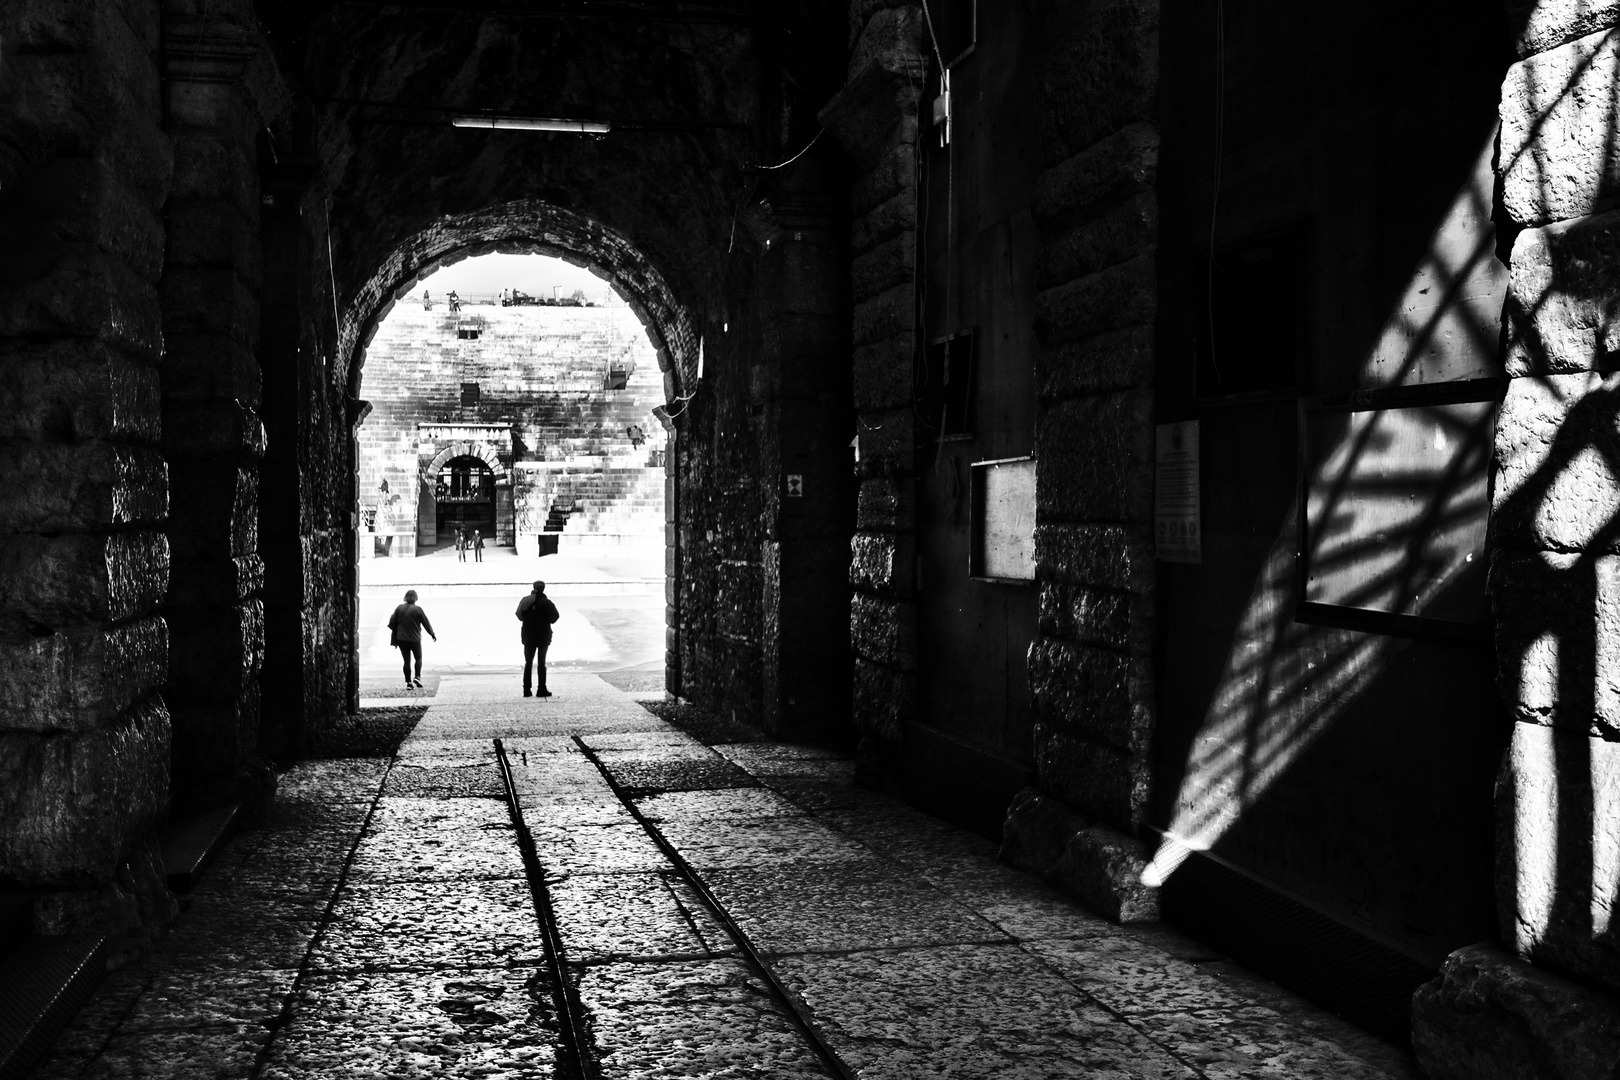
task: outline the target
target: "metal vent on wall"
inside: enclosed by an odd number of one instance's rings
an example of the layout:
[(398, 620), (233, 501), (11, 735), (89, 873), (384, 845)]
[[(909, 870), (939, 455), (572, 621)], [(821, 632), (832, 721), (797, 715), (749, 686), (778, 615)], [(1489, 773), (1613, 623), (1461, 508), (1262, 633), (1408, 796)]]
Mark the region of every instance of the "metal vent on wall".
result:
[(1366, 1030), (1405, 1048), (1410, 1042), (1410, 1006), (1413, 990), (1437, 974), (1437, 968), (1357, 931), (1354, 927), (1281, 893), (1227, 865), (1197, 852), (1190, 854), (1160, 890), (1163, 921), (1273, 981)]

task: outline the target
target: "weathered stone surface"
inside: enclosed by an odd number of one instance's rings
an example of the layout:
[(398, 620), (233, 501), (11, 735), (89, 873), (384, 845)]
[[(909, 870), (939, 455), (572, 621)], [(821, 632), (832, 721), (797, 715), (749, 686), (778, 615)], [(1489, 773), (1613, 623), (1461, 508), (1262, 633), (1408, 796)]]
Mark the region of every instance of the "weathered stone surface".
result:
[(251, 347), (257, 342), (259, 326), (259, 305), (255, 291), (240, 277), (228, 270), (210, 267), (171, 267), (165, 272), (161, 285), (165, 330), (172, 336), (190, 334), (225, 335)]
[(1035, 756), (1040, 789), (1081, 812), (1127, 832), (1132, 831), (1139, 825), (1150, 792), (1150, 772), (1144, 760), (1126, 751), (1086, 738), (1066, 727), (1059, 728), (1038, 722), (1035, 732)]
[(854, 343), (858, 346), (882, 341), (901, 334), (909, 334), (914, 324), (915, 308), (915, 287), (908, 281), (854, 306)]
[(1157, 283), (1152, 255), (1140, 255), (1132, 260), (1043, 291), (1037, 295), (1035, 324), (1038, 337), (1044, 345), (1055, 346), (1125, 327), (1151, 324), (1156, 314)]
[(1037, 349), (1035, 358), (1038, 395), (1044, 400), (1056, 400), (1094, 392), (1152, 386), (1155, 367), (1154, 329), (1148, 326), (1137, 326), (1104, 333), (1053, 347)]
[(904, 231), (914, 229), (917, 217), (916, 191), (908, 188), (873, 209), (864, 216), (856, 218), (851, 227), (851, 251), (858, 255), (871, 250), (879, 244)]
[(1040, 77), (1043, 109), (1041, 145), (1048, 165), (1064, 161), (1116, 131), (1152, 116), (1159, 83), (1159, 4), (1153, 0), (1108, 0), (1102, 3), (1052, 8), (1046, 28), (1048, 54)]
[(256, 468), (239, 467), (233, 458), (177, 458), (173, 471), (173, 501), (170, 518), (185, 527), (170, 529), (170, 540), (176, 562), (240, 557), (258, 551), (258, 498), (259, 476)]
[(1494, 433), (1496, 472), (1492, 482), (1492, 539), (1496, 545), (1564, 551), (1615, 550), (1620, 544), (1613, 522), (1620, 511), (1620, 469), (1612, 463), (1620, 459), (1620, 432), (1615, 425), (1620, 413), (1620, 374), (1601, 380), (1594, 375), (1553, 375), (1511, 380)]
[(1128, 200), (1140, 193), (1150, 191), (1156, 178), (1160, 140), (1156, 125), (1141, 120), (1124, 127), (1041, 174), (1036, 182), (1032, 211), (1044, 235), (1054, 235), (1078, 221), (1093, 216), (1101, 205)]
[(216, 133), (205, 129), (182, 128), (174, 134), (174, 169), (172, 199), (219, 200), (249, 214), (256, 229), (260, 195), (260, 182), (250, 145), (234, 140), (220, 139)]
[(915, 676), (882, 666), (858, 657), (854, 661), (852, 708), (854, 722), (861, 732), (891, 742), (899, 740), (902, 726), (912, 715), (915, 697)]
[(160, 432), (160, 394), (158, 371), (100, 343), (69, 339), (41, 346), (19, 346), (0, 353), (0, 438), (33, 439), (58, 438), (88, 439), (156, 443)]
[(889, 411), (864, 413), (857, 418), (858, 461), (857, 473), (863, 480), (874, 477), (909, 476), (915, 472), (916, 417), (912, 409), (908, 407)]
[(221, 199), (188, 199), (170, 198), (167, 210), (169, 221), (169, 244), (166, 256), (168, 267), (197, 266), (228, 268), (237, 274), (253, 292), (258, 292), (263, 272), (261, 249), (256, 225), (244, 217), (240, 207)]
[(858, 303), (898, 285), (912, 282), (916, 271), (916, 236), (914, 231), (907, 230), (873, 247), (853, 260), (850, 273), (852, 299)]
[(257, 598), (235, 604), (181, 609), (170, 608), (167, 613), (173, 645), (169, 684), (188, 689), (187, 696), (234, 698), (253, 680), (262, 661), (264, 645), (264, 605)]
[[(83, 52), (93, 50), (104, 35), (116, 36), (132, 32), (148, 47), (156, 43), (156, 12), (142, 10), (146, 5), (128, 3), (123, 0), (52, 0), (48, 2), (23, 3), (10, 6), (0, 22), (14, 47), (43, 52)], [(109, 25), (111, 20), (118, 20), (121, 25)]]
[(904, 671), (914, 671), (917, 663), (916, 610), (912, 602), (858, 593), (852, 597), (850, 624), (851, 643), (858, 655), (870, 661)]
[(147, 281), (155, 282), (161, 272), (165, 242), (164, 224), (155, 204), (127, 184), (104, 160), (88, 157), (55, 157), (21, 172), (17, 182), (0, 190), (0, 204), (15, 214), (49, 220), (55, 238), (84, 241), (121, 260)]
[[(197, 798), (197, 794), (212, 791), (228, 796), (237, 781), (244, 779), (251, 770), (243, 770), (257, 747), (261, 712), (260, 690), (255, 681), (233, 700), (184, 698), (170, 702), (173, 732), (173, 761), (176, 795)], [(442, 797), (443, 791), (424, 793), (405, 790), (393, 793), (409, 795), (430, 793)], [(479, 798), (486, 795), (482, 790), (462, 793)]]
[(169, 718), (161, 700), (153, 696), (121, 715), (115, 723), (101, 729), (69, 735), (48, 736), (32, 733), (0, 733), (0, 880), (30, 888), (92, 886), (109, 878), (136, 842), (157, 827), (167, 809), (170, 741)]
[(1615, 0), (1507, 0), (1508, 17), (1514, 32), (1515, 47), (1521, 58), (1550, 50), (1578, 38), (1615, 27), (1620, 21), (1620, 3)]
[(1119, 923), (1156, 922), (1159, 917), (1158, 889), (1143, 884), (1142, 878), (1152, 854), (1142, 842), (1101, 824), (1095, 824), (1075, 832), (1069, 839), (1063, 854), (1049, 874), (1050, 880), (1100, 913)]
[(1499, 166), (1502, 182), (1502, 205), (1521, 224), (1538, 225), (1595, 213), (1615, 205), (1620, 179), (1620, 147), (1612, 135), (1620, 121), (1616, 92), (1620, 71), (1620, 34), (1605, 31), (1588, 35), (1521, 61), (1510, 68), (1502, 89)]
[(163, 409), (164, 426), (163, 449), (172, 458), (191, 455), (218, 455), (252, 459), (264, 456), (266, 437), (263, 423), (256, 412), (238, 402), (217, 400), (205, 401), (170, 401)]
[(851, 539), (852, 555), (850, 569), (850, 584), (856, 588), (902, 596), (911, 594), (915, 578), (915, 545), (912, 536), (902, 533), (877, 533), (859, 532)]
[(168, 637), (163, 618), (151, 617), (109, 628), (100, 627), (52, 633), (9, 636), (0, 642), (0, 655), (9, 678), (0, 683), (0, 730), (39, 732), (80, 731), (100, 726), (163, 683), (169, 654)]
[(905, 407), (911, 405), (913, 390), (913, 370), (916, 335), (911, 332), (904, 332), (855, 348), (853, 356), (854, 405), (858, 412), (868, 413)]
[(1040, 579), (1108, 589), (1122, 589), (1145, 595), (1151, 592), (1154, 580), (1154, 560), (1152, 547), (1144, 529), (1121, 525), (1040, 523), (1035, 532), (1037, 573)]
[(1062, 859), (1071, 837), (1091, 822), (1060, 801), (1033, 788), (1024, 788), (1015, 795), (1009, 807), (1003, 830), (999, 857), (1001, 861), (1035, 875), (1043, 877)]
[(1158, 210), (1156, 196), (1151, 190), (1135, 195), (1055, 234), (1048, 233), (1038, 255), (1035, 276), (1036, 288), (1050, 288), (1131, 260), (1155, 249), (1158, 230)]
[(26, 339), (52, 336), (89, 338), (109, 345), (143, 361), (155, 362), (162, 348), (163, 337), (157, 290), (120, 260), (108, 255), (85, 242), (64, 244), (60, 256), (47, 273), (19, 288), (0, 291), (0, 337)]
[(921, 9), (914, 4), (889, 0), (854, 0), (849, 5), (850, 35), (850, 54), (846, 71), (851, 79), (881, 54), (893, 51), (919, 53), (925, 48), (926, 23)]
[(1068, 729), (1085, 737), (1138, 755), (1145, 754), (1153, 729), (1151, 666), (1148, 657), (1130, 657), (1116, 652), (1038, 636), (1028, 649), (1028, 674), (1035, 716), (1053, 730)]
[(1620, 1068), (1620, 1002), (1510, 956), (1489, 945), (1473, 945), (1449, 954), (1438, 977), (1418, 988), (1412, 1001), (1412, 1047), (1430, 1080), (1584, 1080), (1615, 1075)]
[(1620, 888), (1620, 743), (1531, 724), (1517, 722), (1497, 788), (1497, 902), (1503, 938), (1522, 958), (1620, 993), (1620, 927), (1613, 918)]
[(1038, 606), (1039, 627), (1045, 635), (1141, 656), (1149, 655), (1152, 650), (1152, 605), (1149, 596), (1121, 591), (1096, 589), (1088, 586), (1042, 581), (1040, 587)]
[(876, 163), (872, 169), (856, 178), (850, 188), (851, 211), (857, 217), (871, 212), (877, 207), (903, 194), (914, 196), (917, 162), (914, 144), (903, 142), (896, 145)]
[(898, 532), (911, 530), (915, 520), (915, 485), (912, 480), (901, 478), (874, 478), (863, 482), (859, 488), (856, 527), (859, 532)]
[(167, 467), (156, 450), (97, 442), (66, 444), (18, 443), (0, 447), (0, 471), (12, 479), (0, 492), (0, 531), (33, 532), (77, 531), (161, 522), (167, 513)]
[(1036, 426), (1037, 509), (1041, 522), (1070, 521), (1144, 522), (1151, 515), (1153, 445), (1152, 390), (1134, 390), (1066, 401), (1043, 410)]
[(852, 67), (848, 83), (818, 112), (823, 128), (836, 138), (856, 171), (869, 171), (893, 145), (915, 143), (919, 100), (927, 66), (926, 58), (913, 46), (897, 42), (893, 46), (869, 53), (868, 60), (857, 69)]
[(1507, 370), (1511, 376), (1611, 369), (1620, 351), (1620, 212), (1612, 212), (1522, 231), (1513, 244), (1507, 304), (1508, 329)]
[(1519, 721), (1610, 739), (1620, 738), (1620, 558), (1498, 549), (1492, 556), (1489, 584), (1494, 614), (1498, 686), (1503, 699)]
[(116, 16), (97, 20), (93, 30), (83, 34), (82, 48), (67, 51), (47, 47), (28, 50), (8, 50), (7, 63), (16, 92), (12, 104), (18, 118), (34, 127), (52, 143), (70, 152), (100, 143), (116, 142), (135, 117), (151, 118), (154, 127), (159, 114), (159, 78), (151, 47), (127, 20)]
[(178, 336), (169, 342), (160, 365), (168, 384), (166, 396), (170, 401), (214, 398), (240, 401), (246, 407), (257, 410), (262, 400), (262, 378), (258, 360), (250, 348), (223, 335), (187, 334)]
[(161, 532), (124, 532), (109, 534), (68, 534), (52, 537), (24, 535), (0, 539), (0, 618), (11, 630), (57, 629), (88, 621), (119, 621), (156, 610), (163, 600), (169, 582), (169, 550), (167, 537)]

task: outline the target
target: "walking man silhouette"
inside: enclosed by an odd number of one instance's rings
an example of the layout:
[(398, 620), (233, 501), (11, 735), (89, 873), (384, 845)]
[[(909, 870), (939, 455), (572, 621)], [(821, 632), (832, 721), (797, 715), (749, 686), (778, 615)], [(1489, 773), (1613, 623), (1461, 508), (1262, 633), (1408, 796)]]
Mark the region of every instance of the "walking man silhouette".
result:
[[(545, 582), (535, 580), (531, 593), (522, 598), (517, 606), (516, 615), (522, 624), (521, 638), (524, 651), (523, 696), (552, 697), (547, 687), (546, 670), (546, 656), (552, 637), (552, 624), (558, 620), (559, 613), (555, 605), (545, 594)], [(531, 672), (535, 666), (538, 659), (538, 676), (531, 696)]]
[[(388, 625), (391, 631), (391, 643), (399, 649), (403, 658), (405, 685), (409, 687), (422, 688), (421, 675), (423, 659), (421, 636), (423, 629), (436, 641), (436, 635), (423, 609), (415, 604), (419, 596), (415, 590), (408, 590), (404, 596), (404, 603), (398, 605), (389, 620)], [(416, 667), (414, 680), (412, 674), (412, 659)]]

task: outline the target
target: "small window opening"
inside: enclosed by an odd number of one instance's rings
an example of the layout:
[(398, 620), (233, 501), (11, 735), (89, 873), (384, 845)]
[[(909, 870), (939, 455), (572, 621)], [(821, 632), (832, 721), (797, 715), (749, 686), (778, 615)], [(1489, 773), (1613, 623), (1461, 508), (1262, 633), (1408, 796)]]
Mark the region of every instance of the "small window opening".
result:
[(975, 332), (969, 329), (935, 340), (925, 350), (921, 367), (914, 373), (914, 393), (918, 418), (924, 431), (941, 438), (966, 438), (972, 435), (976, 395), (975, 356)]
[(479, 382), (463, 382), (461, 386), (461, 393), (460, 402), (463, 407), (478, 406), (481, 399)]

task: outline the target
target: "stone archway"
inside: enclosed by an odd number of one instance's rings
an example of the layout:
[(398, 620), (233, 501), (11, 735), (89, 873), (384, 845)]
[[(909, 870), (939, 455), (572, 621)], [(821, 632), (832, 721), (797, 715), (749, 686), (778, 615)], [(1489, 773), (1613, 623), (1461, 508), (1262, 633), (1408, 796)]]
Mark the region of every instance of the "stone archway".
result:
[[(665, 571), (668, 596), (680, 597), (680, 571), (678, 514), (680, 448), (674, 421), (695, 391), (701, 347), (697, 319), (676, 297), (666, 278), (647, 256), (621, 234), (581, 214), (536, 200), (520, 200), (444, 219), (399, 244), (367, 276), (340, 321), (337, 376), (346, 382), (352, 400), (362, 398), (367, 350), (395, 305), (410, 298), (424, 279), (442, 267), (491, 253), (543, 255), (584, 267), (613, 286), (645, 331), (662, 377), (663, 406), (654, 411), (670, 440), (663, 461)], [(450, 458), (469, 453), (490, 465), (505, 503), (497, 506), (497, 520), (508, 523), (500, 543), (516, 541), (515, 473), (501, 460), (498, 448), (465, 439), (437, 451), (431, 461), (421, 460), (421, 475), (432, 476)], [(675, 693), (681, 692), (681, 620), (679, 602), (670, 602), (666, 614), (665, 684)], [(431, 492), (424, 489), (419, 506), (430, 506)], [(419, 524), (419, 542), (427, 527)], [(361, 408), (354, 428), (366, 414)]]

